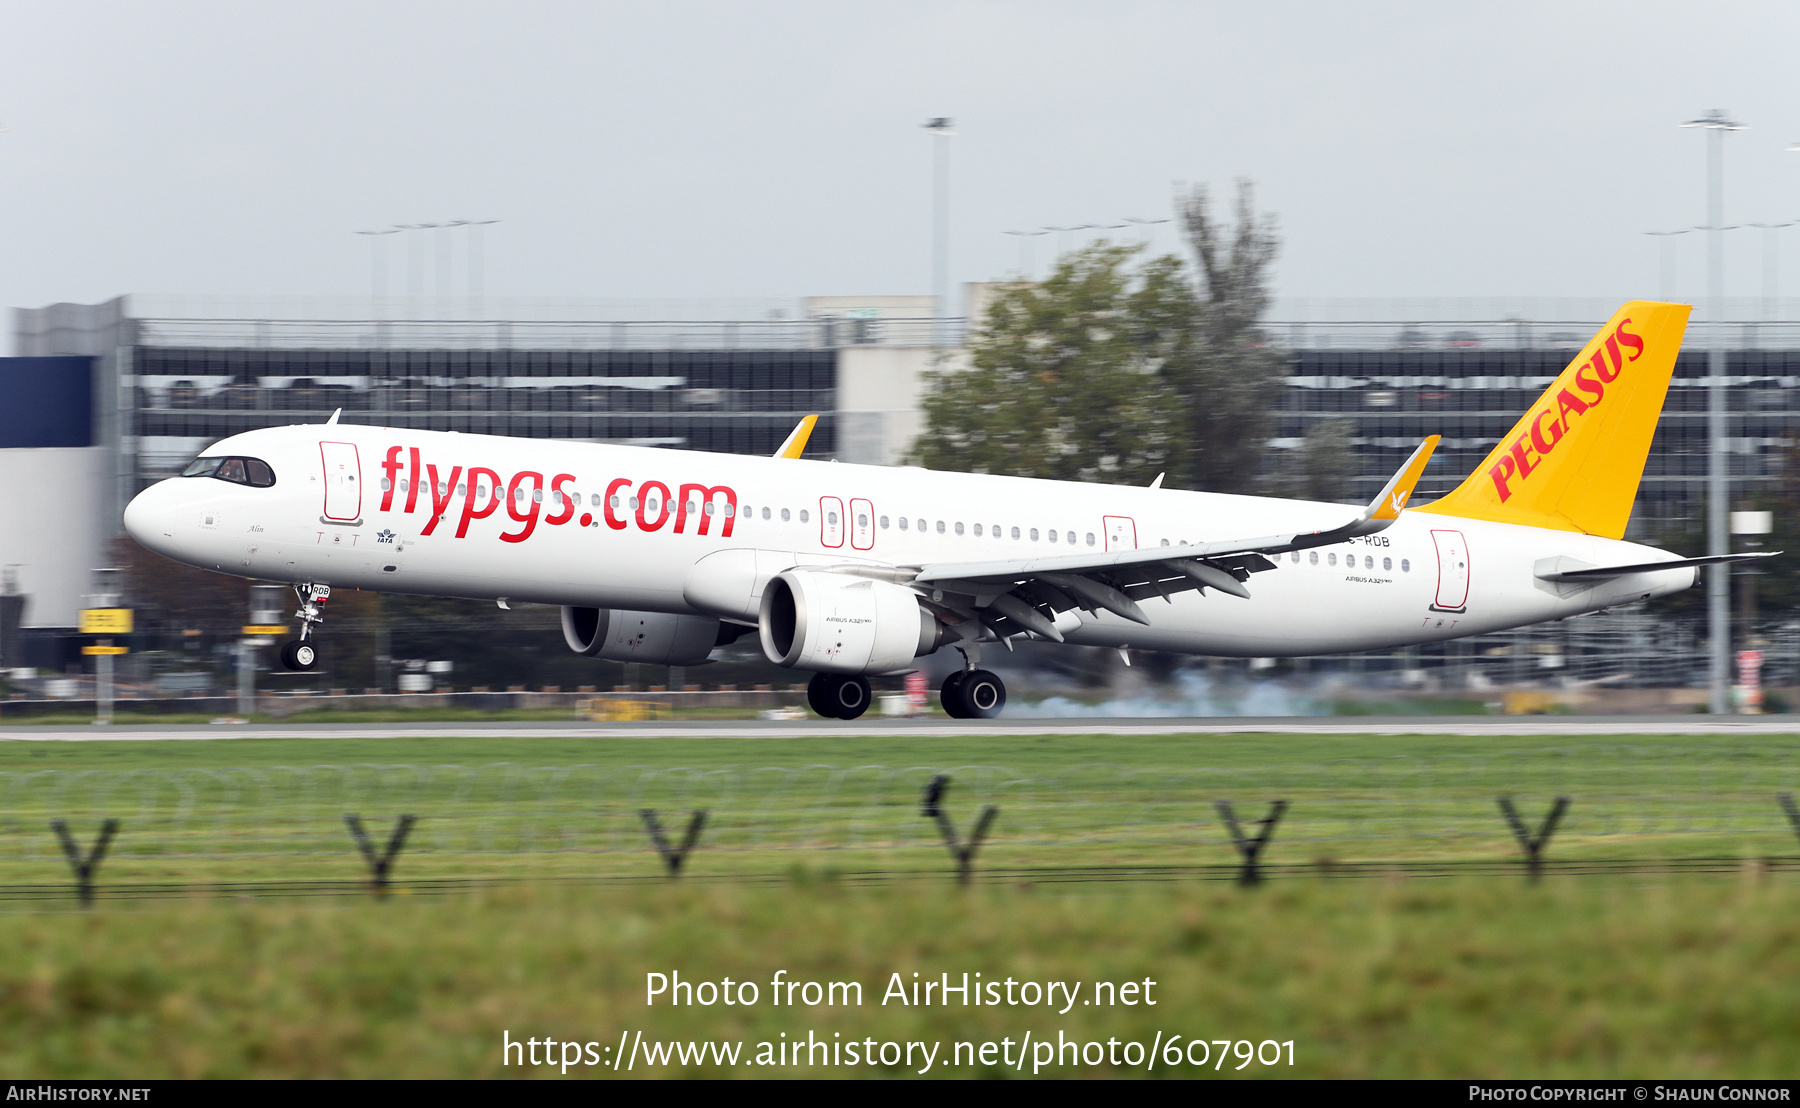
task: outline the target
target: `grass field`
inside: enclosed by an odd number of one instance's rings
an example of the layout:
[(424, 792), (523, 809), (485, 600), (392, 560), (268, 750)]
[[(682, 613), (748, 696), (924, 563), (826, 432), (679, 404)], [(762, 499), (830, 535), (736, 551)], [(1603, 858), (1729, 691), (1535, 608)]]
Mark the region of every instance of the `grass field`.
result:
[[(1246, 1067), (1243, 1076), (1791, 1076), (1799, 1012), (1789, 994), (1800, 957), (1800, 846), (1774, 798), (1800, 789), (1800, 739), (1330, 736), (1012, 737), (943, 739), (669, 738), (264, 740), (0, 743), (0, 1076), (457, 1076), (521, 1074), (500, 1064), (501, 1034), (616, 1045), (622, 1032), (647, 1040), (781, 1042), (779, 1035), (952, 1043), (1023, 1036), (1152, 1042), (1162, 1036), (1294, 1041), (1294, 1066)], [(890, 973), (969, 973), (990, 980), (1157, 981), (1157, 1007), (902, 1007), (878, 1003)], [(1724, 858), (1714, 875), (1552, 876), (1533, 886), (1509, 866), (1519, 853), (1494, 803), (1509, 794), (1533, 820), (1560, 794), (1573, 803), (1548, 852), (1554, 858)], [(1291, 801), (1267, 856), (1304, 865), (1252, 890), (1198, 878), (1236, 858), (1211, 805), (1222, 798), (1253, 819), (1275, 798)], [(936, 771), (953, 776), (945, 807), (964, 834), (984, 803), (1001, 809), (972, 887), (957, 887), (935, 828), (919, 814), (919, 788)], [(390, 898), (354, 893), (363, 871), (341, 819), (349, 810), (383, 830), (402, 811), (421, 816)], [(67, 817), (85, 841), (108, 815), (123, 822), (92, 911), (76, 910), (48, 820)], [(688, 979), (764, 982), (757, 1006), (645, 1008), (644, 974), (674, 969)], [(677, 826), (692, 807), (712, 813), (683, 879), (663, 882), (636, 812), (655, 807)], [(766, 998), (775, 970), (802, 979), (860, 981), (862, 1007), (777, 1010)], [(1507, 861), (1490, 877), (1420, 878), (1402, 862)], [(313, 879), (281, 896), (218, 895), (223, 883)], [(769, 1070), (640, 1063), (632, 1076)], [(1348, 882), (1310, 876), (1360, 861), (1380, 877)], [(931, 1073), (967, 1077), (998, 1067), (941, 1063)], [(797, 1071), (830, 1075), (908, 1072), (879, 1066)], [(1137, 1071), (1106, 1065), (1045, 1070), (1085, 1076)], [(161, 890), (148, 900), (124, 892), (133, 882)]]
[[(780, 1037), (941, 1043), (940, 1061), (960, 1042), (1055, 1038), (1154, 1042), (1156, 1037), (1294, 1042), (1293, 1066), (1160, 1067), (1149, 1076), (1464, 1077), (1793, 1077), (1800, 1022), (1790, 985), (1800, 971), (1800, 889), (1758, 881), (1648, 886), (1564, 878), (1534, 888), (1515, 881), (1292, 883), (1253, 890), (1189, 885), (1058, 894), (1025, 887), (848, 889), (820, 881), (756, 887), (527, 888), (452, 899), (326, 902), (179, 902), (143, 912), (0, 916), (0, 1073), (16, 1076), (562, 1077), (556, 1067), (501, 1066), (501, 1036), (595, 1042), (600, 1057), (625, 1034), (651, 1042), (709, 1040), (781, 1043)], [(892, 973), (1038, 981), (1154, 981), (1155, 1007), (904, 1007), (880, 1002)], [(685, 980), (761, 982), (756, 1006), (646, 1007), (646, 973), (679, 970)], [(628, 1073), (577, 1065), (568, 1077), (799, 1073), (829, 1076), (899, 1075), (921, 1067), (648, 1065), (641, 1056)], [(768, 983), (780, 969), (796, 980), (860, 982), (861, 1006), (773, 1007)], [(1101, 1077), (1148, 1071), (1105, 1065), (1048, 1067), (1046, 1074)], [(1015, 1072), (997, 1063), (934, 1067), (936, 1077)]]

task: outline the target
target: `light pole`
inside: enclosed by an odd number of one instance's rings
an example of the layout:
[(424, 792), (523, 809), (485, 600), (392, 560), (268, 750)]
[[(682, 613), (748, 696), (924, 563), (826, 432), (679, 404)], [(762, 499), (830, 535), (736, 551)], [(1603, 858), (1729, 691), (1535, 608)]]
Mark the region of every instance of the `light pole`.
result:
[(1678, 230), (1645, 232), (1645, 234), (1658, 238), (1660, 247), (1659, 297), (1664, 301), (1672, 301), (1676, 298), (1674, 275), (1675, 266), (1674, 247), (1674, 237), (1688, 233), (1694, 228), (1684, 228)]
[(386, 295), (386, 263), (384, 246), (385, 236), (399, 233), (399, 227), (382, 230), (357, 231), (356, 234), (369, 237), (371, 249), (371, 319), (378, 322), (382, 315), (382, 303)]
[[(408, 314), (415, 320), (422, 316), (421, 305), (424, 281), (424, 267), (423, 244), (417, 235), (408, 238)], [(392, 225), (398, 231), (418, 231), (434, 229), (440, 225), (431, 223)]]
[(1070, 242), (1068, 235), (1073, 232), (1087, 229), (1091, 225), (1083, 224), (1084, 225), (1058, 226), (1044, 225), (1043, 230), (1047, 232), (1056, 232), (1058, 236), (1057, 252), (1059, 258), (1069, 252)]
[(484, 279), (484, 256), (482, 228), (501, 221), (497, 219), (482, 220), (458, 220), (458, 224), (468, 227), (469, 242), (467, 247), (469, 308), (471, 317), (478, 319), (483, 315)]
[(1136, 225), (1139, 229), (1147, 253), (1153, 241), (1154, 232), (1150, 229), (1154, 226), (1171, 222), (1171, 219), (1147, 219), (1131, 217), (1124, 217), (1127, 224)]
[(1047, 229), (1036, 231), (1003, 231), (1005, 235), (1018, 237), (1020, 251), (1019, 270), (1023, 279), (1030, 282), (1035, 276), (1035, 254), (1030, 248), (1034, 245), (1031, 240), (1048, 233)]
[(935, 327), (935, 344), (940, 350), (948, 347), (948, 214), (949, 192), (949, 137), (954, 134), (954, 121), (948, 117), (934, 117), (922, 125), (934, 135), (934, 217), (933, 240), (933, 288)]
[[(1729, 120), (1722, 110), (1715, 109), (1703, 117), (1683, 123), (1682, 127), (1703, 127), (1708, 133), (1708, 287), (1710, 334), (1708, 401), (1708, 555), (1721, 557), (1729, 553), (1727, 528), (1728, 494), (1725, 447), (1726, 414), (1723, 297), (1722, 136), (1728, 131), (1744, 129), (1744, 124)], [(1723, 562), (1711, 565), (1708, 586), (1710, 674), (1710, 711), (1714, 714), (1729, 713), (1730, 653), (1729, 566)]]

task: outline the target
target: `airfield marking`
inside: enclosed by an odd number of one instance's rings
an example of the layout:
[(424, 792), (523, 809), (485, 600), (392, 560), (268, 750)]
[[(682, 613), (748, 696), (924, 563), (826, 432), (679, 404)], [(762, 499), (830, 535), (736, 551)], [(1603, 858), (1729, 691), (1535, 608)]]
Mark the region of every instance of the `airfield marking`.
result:
[(1800, 733), (1800, 716), (1727, 717), (1654, 715), (1593, 717), (1336, 717), (1329, 720), (1308, 717), (1120, 719), (1078, 718), (1002, 720), (883, 720), (863, 722), (714, 721), (589, 724), (562, 723), (448, 724), (238, 724), (206, 726), (141, 724), (102, 726), (16, 726), (0, 730), (0, 741), (191, 741), (255, 737), (330, 739), (471, 738), (785, 738), (789, 737), (886, 738), (1065, 735), (1138, 736), (1216, 734), (1533, 736), (1538, 735), (1775, 735)]

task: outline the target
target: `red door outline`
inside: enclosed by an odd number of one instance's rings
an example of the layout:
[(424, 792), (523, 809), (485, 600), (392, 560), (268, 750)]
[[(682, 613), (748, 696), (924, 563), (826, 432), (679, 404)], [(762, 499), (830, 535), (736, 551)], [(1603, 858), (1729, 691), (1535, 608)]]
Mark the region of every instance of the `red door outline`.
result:
[(841, 548), (844, 541), (844, 510), (842, 501), (836, 497), (827, 496), (820, 499), (820, 507), (821, 545), (827, 548)]
[(329, 520), (349, 522), (358, 521), (361, 516), (361, 479), (359, 455), (354, 443), (322, 441), (320, 445), (324, 490), (323, 516)]
[(1109, 515), (1103, 517), (1103, 532), (1105, 536), (1107, 551), (1124, 550), (1134, 550), (1138, 548), (1138, 542), (1134, 518), (1125, 516)]
[(874, 545), (874, 515), (871, 500), (854, 497), (849, 503), (850, 508), (851, 544), (854, 549), (867, 551)]
[(1432, 530), (1431, 534), (1436, 548), (1438, 567), (1437, 593), (1432, 607), (1436, 610), (1461, 611), (1466, 608), (1471, 576), (1467, 539), (1459, 530)]

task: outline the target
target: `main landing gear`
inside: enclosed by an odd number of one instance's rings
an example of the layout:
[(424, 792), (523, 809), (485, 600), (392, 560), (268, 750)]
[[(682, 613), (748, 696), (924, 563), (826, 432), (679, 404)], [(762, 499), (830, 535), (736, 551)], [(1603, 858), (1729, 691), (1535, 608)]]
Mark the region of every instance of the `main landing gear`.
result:
[(294, 616), (302, 622), (299, 637), (284, 643), (279, 652), (280, 661), (285, 669), (296, 672), (308, 672), (316, 669), (318, 657), (314, 643), (308, 641), (312, 629), (323, 622), (322, 608), (328, 602), (331, 592), (330, 585), (310, 583), (297, 583), (292, 586), (299, 601), (299, 607)]
[(994, 718), (1000, 715), (1006, 702), (1006, 689), (1000, 678), (992, 672), (975, 668), (952, 672), (941, 685), (940, 700), (946, 713), (953, 718)]
[(869, 681), (861, 675), (845, 675), (820, 672), (815, 674), (808, 684), (807, 695), (809, 706), (821, 717), (851, 720), (861, 717), (870, 705), (872, 694)]

